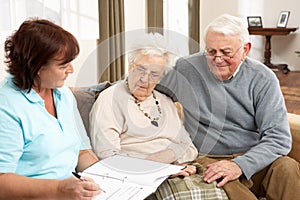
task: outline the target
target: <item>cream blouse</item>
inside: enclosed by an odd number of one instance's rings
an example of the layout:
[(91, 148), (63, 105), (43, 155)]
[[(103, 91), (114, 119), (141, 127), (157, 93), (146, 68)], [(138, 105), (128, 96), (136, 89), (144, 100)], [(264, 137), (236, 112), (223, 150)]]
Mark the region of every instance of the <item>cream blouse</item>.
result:
[[(176, 106), (172, 100), (164, 94), (154, 91), (157, 100), (161, 109), (161, 117), (158, 121), (158, 127), (151, 124), (150, 121), (138, 107), (134, 101), (135, 99), (130, 93), (125, 81), (120, 82), (101, 92), (99, 96), (94, 104), (90, 114), (90, 133), (92, 146), (98, 157), (101, 159), (117, 154), (126, 155), (141, 158), (146, 158), (152, 154), (166, 150), (171, 150), (173, 158), (173, 162), (181, 163), (191, 161), (195, 159), (198, 153), (183, 125), (178, 115)], [(145, 112), (149, 113), (152, 118), (160, 116), (152, 94), (148, 98), (141, 102), (141, 106)]]

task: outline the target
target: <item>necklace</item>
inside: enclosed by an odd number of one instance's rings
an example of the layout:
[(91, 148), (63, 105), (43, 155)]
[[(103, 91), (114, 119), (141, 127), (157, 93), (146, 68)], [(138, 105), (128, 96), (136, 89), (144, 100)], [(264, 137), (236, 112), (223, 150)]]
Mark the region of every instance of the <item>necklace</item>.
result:
[(134, 101), (140, 111), (143, 112), (144, 116), (145, 116), (150, 119), (152, 125), (156, 126), (157, 128), (158, 126), (158, 122), (157, 122), (160, 118), (162, 113), (161, 110), (160, 105), (159, 107), (159, 102), (156, 98), (156, 96), (152, 90), (152, 94), (155, 101), (155, 103), (157, 107), (158, 113), (159, 111), (159, 116), (155, 117), (151, 117), (149, 113), (145, 112), (143, 108), (141, 106), (141, 101), (140, 101), (137, 99), (132, 95), (134, 97), (135, 101)]

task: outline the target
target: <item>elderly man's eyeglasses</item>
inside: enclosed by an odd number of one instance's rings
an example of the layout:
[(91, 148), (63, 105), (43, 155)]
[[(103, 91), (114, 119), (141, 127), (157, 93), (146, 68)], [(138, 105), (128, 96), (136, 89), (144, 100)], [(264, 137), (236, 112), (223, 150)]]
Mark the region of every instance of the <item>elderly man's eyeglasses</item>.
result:
[(154, 82), (158, 82), (161, 79), (162, 75), (161, 73), (148, 70), (143, 66), (136, 66), (133, 70), (134, 73), (142, 77), (143, 76), (148, 75), (150, 81)]
[(222, 59), (220, 60), (224, 60), (226, 61), (232, 59), (242, 47), (241, 45), (235, 52), (230, 51), (230, 52), (227, 50), (221, 50), (219, 51), (223, 54), (221, 55), (215, 55), (217, 54), (217, 50), (213, 49), (206, 49), (203, 55), (207, 57), (206, 58), (214, 60), (217, 58)]

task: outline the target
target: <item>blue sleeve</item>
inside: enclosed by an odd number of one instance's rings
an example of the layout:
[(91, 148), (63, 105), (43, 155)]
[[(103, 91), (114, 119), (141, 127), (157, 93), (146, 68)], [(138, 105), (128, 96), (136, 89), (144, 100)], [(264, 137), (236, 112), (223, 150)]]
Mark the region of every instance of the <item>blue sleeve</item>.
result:
[(283, 96), (280, 89), (279, 83), (275, 76), (276, 75), (271, 74), (268, 78), (261, 78), (261, 80), (265, 80), (263, 84), (259, 85), (262, 87), (257, 91), (256, 97), (256, 101), (254, 103), (256, 111), (255, 116), (255, 121), (259, 129), (259, 133), (261, 136), (259, 143), (242, 156), (238, 157), (232, 160), (237, 163), (243, 171), (244, 175), (249, 179), (254, 174), (270, 164), (276, 159), (284, 155), (288, 154), (291, 148), (292, 140), (287, 117), (287, 113), (285, 105)]
[(5, 96), (0, 94), (0, 172), (3, 173), (10, 172), (14, 173), (16, 171), (17, 163), (23, 152), (24, 141), (23, 138), (22, 128), (17, 117), (16, 116), (13, 111), (13, 107)]

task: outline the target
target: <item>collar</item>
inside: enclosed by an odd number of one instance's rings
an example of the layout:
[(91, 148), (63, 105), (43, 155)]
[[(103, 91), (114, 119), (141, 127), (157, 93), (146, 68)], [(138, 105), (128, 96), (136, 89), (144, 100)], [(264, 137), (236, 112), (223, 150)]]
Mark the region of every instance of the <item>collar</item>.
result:
[[(33, 89), (29, 90), (31, 91), (29, 93), (28, 90), (20, 90), (13, 82), (13, 77), (9, 72), (6, 78), (6, 80), (9, 82), (7, 83), (16, 90), (21, 92), (25, 98), (29, 101), (33, 103), (44, 102), (44, 101), (37, 92)], [(61, 94), (65, 91), (61, 88), (56, 88), (52, 90), (54, 95), (58, 97), (59, 99), (61, 96)]]
[(240, 69), (241, 65), (242, 65), (243, 61), (241, 61), (234, 73), (233, 72), (232, 76), (231, 76), (226, 80), (232, 80), (236, 75)]
[[(28, 94), (28, 90), (21, 90), (21, 92), (28, 100), (29, 101), (33, 103), (43, 103), (44, 101), (38, 93), (33, 89), (32, 88)], [(56, 89), (52, 89), (53, 96), (55, 96), (59, 98), (60, 99), (63, 92), (60, 88), (54, 88)]]

